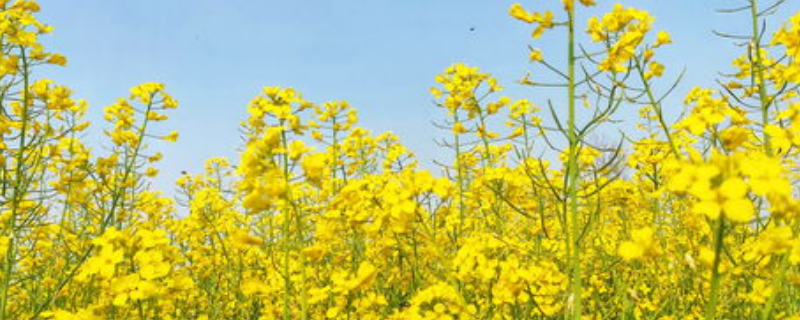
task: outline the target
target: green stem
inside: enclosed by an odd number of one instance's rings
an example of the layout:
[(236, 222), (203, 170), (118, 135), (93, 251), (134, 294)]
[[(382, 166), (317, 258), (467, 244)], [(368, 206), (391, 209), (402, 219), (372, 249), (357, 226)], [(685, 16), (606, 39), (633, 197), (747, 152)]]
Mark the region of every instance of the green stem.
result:
[(773, 319), (774, 308), (775, 304), (778, 299), (783, 284), (785, 280), (787, 271), (789, 268), (789, 260), (786, 254), (780, 255), (780, 266), (778, 271), (778, 275), (774, 278), (771, 284), (772, 288), (772, 292), (767, 303), (762, 311), (761, 318), (763, 320)]
[[(283, 208), (283, 222), (282, 229), (284, 262), (283, 260), (284, 291), (284, 301), (282, 318), (285, 320), (291, 319), (291, 310), (290, 306), (291, 298), (291, 291), (292, 285), (290, 273), (290, 258), (292, 246), (292, 239), (286, 239), (290, 234), (291, 218), (289, 210)], [(286, 131), (283, 129), (284, 123), (281, 119), (280, 124), (281, 128), (281, 143), (284, 151), (282, 158), (282, 168), (286, 190), (286, 201), (290, 201), (290, 192), (289, 185), (290, 181), (289, 176), (289, 171), (288, 156), (286, 151), (288, 146)]]
[(575, 76), (575, 49), (574, 4), (568, 12), (569, 17), (568, 22), (568, 100), (569, 109), (568, 124), (569, 143), (570, 149), (567, 167), (568, 179), (568, 192), (569, 212), (570, 218), (567, 225), (571, 227), (571, 236), (566, 238), (569, 245), (571, 240), (570, 264), (571, 275), (570, 297), (572, 300), (571, 320), (580, 320), (582, 316), (582, 285), (580, 238), (581, 229), (579, 224), (578, 197), (577, 193), (578, 189), (579, 170), (577, 162), (579, 140), (576, 131), (575, 116), (576, 118), (575, 101), (575, 89), (576, 85)]
[[(761, 54), (761, 45), (759, 37), (761, 31), (759, 30), (758, 23), (758, 0), (750, 0), (752, 32), (751, 47), (754, 50), (753, 55), (755, 59), (752, 66), (758, 81), (756, 84), (758, 86), (762, 125), (762, 129), (765, 129), (769, 122), (769, 111), (770, 103), (768, 96), (765, 80), (763, 61), (763, 58)], [(763, 130), (764, 149), (766, 154), (771, 156), (773, 153), (770, 136)]]
[(723, 250), (724, 242), (724, 217), (718, 217), (715, 235), (715, 242), (714, 259), (712, 269), (710, 293), (706, 308), (705, 319), (708, 320), (712, 320), (716, 318), (716, 314), (719, 296), (721, 277), (719, 272), (719, 268), (721, 260), (721, 254)]
[(664, 118), (663, 114), (663, 110), (661, 105), (655, 97), (653, 93), (649, 82), (645, 77), (644, 71), (644, 67), (638, 59), (634, 59), (640, 76), (642, 80), (644, 87), (646, 93), (649, 101), (653, 108), (656, 113), (658, 119), (659, 125), (664, 132), (670, 146), (672, 153), (677, 157), (679, 157), (678, 150), (668, 126)]
[[(463, 171), (461, 160), (461, 151), (460, 134), (455, 132), (454, 133), (455, 155), (455, 161), (456, 177), (459, 190), (459, 201), (458, 205), (459, 213), (459, 224), (454, 236), (455, 244), (458, 245), (458, 238), (461, 234), (463, 232), (465, 216), (465, 210), (464, 199), (465, 189)], [(457, 110), (454, 110), (454, 125), (459, 123), (459, 119)]]

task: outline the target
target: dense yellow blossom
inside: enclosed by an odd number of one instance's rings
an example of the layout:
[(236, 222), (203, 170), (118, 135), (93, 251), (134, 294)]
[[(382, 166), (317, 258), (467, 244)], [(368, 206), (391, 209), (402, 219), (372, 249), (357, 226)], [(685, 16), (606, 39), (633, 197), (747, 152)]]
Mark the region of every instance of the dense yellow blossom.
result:
[[(563, 11), (528, 11), (520, 4), (511, 5), (509, 15), (530, 25), (535, 40), (546, 31), (561, 34), (569, 49), (564, 66), (537, 48), (527, 52), (531, 68), (545, 68), (565, 78), (565, 83), (541, 84), (524, 77), (522, 85), (566, 87), (564, 100), (532, 95), (525, 99), (512, 98), (501, 80), (472, 66), (456, 62), (435, 79), (430, 92), (442, 112), (443, 152), (436, 155), (438, 168), (431, 170), (392, 132), (375, 133), (360, 126), (356, 107), (345, 101), (313, 102), (291, 87), (263, 87), (246, 107), (248, 117), (242, 123), (243, 145), (236, 159), (210, 158), (200, 173), (185, 172), (176, 182), (178, 196), (168, 196), (151, 186), (163, 154), (148, 147), (153, 140), (176, 141), (180, 135), (165, 123), (178, 104), (163, 83), (142, 83), (102, 110), (104, 140), (100, 149), (86, 142), (88, 102), (73, 97), (77, 93), (53, 80), (33, 78), (40, 65), (66, 66), (66, 57), (46, 51), (39, 39), (53, 29), (36, 19), (36, 1), (0, 1), (0, 95), (4, 108), (0, 119), (0, 320), (199, 319), (573, 319), (800, 319), (800, 212), (798, 164), (800, 145), (800, 76), (799, 13), (771, 34), (755, 23), (751, 43), (733, 60), (733, 70), (718, 89), (694, 87), (685, 95), (686, 114), (673, 119), (659, 90), (667, 67), (655, 59), (656, 50), (674, 41), (666, 30), (648, 36), (655, 20), (647, 11), (620, 5), (582, 25), (576, 19), (595, 0), (562, 0)], [(609, 143), (598, 127), (618, 123), (618, 110), (640, 110), (636, 129)], [(576, 30), (585, 30), (599, 51), (579, 53), (584, 47)]]

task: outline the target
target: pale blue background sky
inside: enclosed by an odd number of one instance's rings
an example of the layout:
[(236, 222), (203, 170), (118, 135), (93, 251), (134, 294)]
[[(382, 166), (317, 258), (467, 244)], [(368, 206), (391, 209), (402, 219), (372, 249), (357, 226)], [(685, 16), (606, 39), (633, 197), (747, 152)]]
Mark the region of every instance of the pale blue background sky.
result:
[[(181, 170), (199, 172), (206, 157), (223, 156), (235, 158), (240, 142), (238, 125), (246, 116), (246, 105), (264, 85), (294, 87), (312, 101), (347, 100), (359, 109), (363, 126), (374, 131), (394, 131), (426, 162), (442, 154), (432, 140), (439, 132), (429, 123), (445, 115), (433, 105), (427, 89), (434, 84), (434, 77), (455, 61), (474, 65), (499, 77), (513, 98), (528, 98), (543, 105), (542, 92), (514, 84), (531, 68), (526, 62), (530, 27), (507, 16), (508, 7), (515, 1), (499, 0), (282, 0), (41, 0), (40, 20), (55, 26), (55, 32), (45, 40), (50, 50), (65, 54), (69, 59), (68, 68), (49, 68), (42, 74), (74, 89), (77, 97), (89, 100), (91, 119), (99, 126), (102, 108), (128, 93), (130, 87), (145, 81), (161, 81), (182, 105), (160, 129), (164, 132), (177, 128), (182, 136), (173, 146), (154, 145), (165, 153), (159, 187), (169, 189)], [(734, 48), (729, 41), (712, 36), (711, 30), (749, 30), (747, 16), (717, 14), (713, 9), (742, 5), (741, 0), (630, 0), (624, 4), (650, 10), (657, 18), (655, 28), (671, 31), (675, 43), (658, 54), (668, 67), (668, 78), (686, 67), (689, 73), (675, 100), (679, 101), (691, 85), (712, 86), (718, 71), (729, 71)], [(560, 50), (562, 41), (556, 36), (545, 37), (534, 44), (547, 52)], [(788, 0), (772, 26), (800, 9), (800, 0)], [(560, 5), (560, 0), (521, 1), (527, 8)], [(602, 1), (594, 13), (607, 10), (612, 2)], [(582, 30), (587, 16), (580, 16)], [(678, 111), (683, 107), (678, 104), (669, 107)]]

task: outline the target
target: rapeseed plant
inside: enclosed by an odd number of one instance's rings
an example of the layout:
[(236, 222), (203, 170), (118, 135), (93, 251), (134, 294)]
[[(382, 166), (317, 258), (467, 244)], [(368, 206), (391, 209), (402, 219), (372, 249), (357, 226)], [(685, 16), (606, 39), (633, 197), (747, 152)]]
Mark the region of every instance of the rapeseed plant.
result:
[[(608, 13), (581, 23), (575, 14), (596, 1), (562, 0), (562, 11), (530, 11), (520, 4), (511, 5), (509, 15), (531, 26), (534, 41), (546, 33), (562, 32), (567, 57), (560, 63), (543, 50), (531, 48), (528, 57), (534, 72), (553, 72), (557, 83), (536, 83), (527, 76), (519, 82), (525, 86), (563, 88), (563, 107), (505, 96), (499, 80), (475, 67), (456, 62), (437, 77), (430, 91), (442, 113), (443, 146), (453, 152), (440, 177), (422, 168), (412, 151), (391, 133), (377, 134), (359, 126), (357, 109), (345, 101), (314, 103), (292, 88), (266, 87), (246, 106), (250, 116), (241, 123), (245, 143), (235, 165), (225, 158), (208, 159), (203, 173), (185, 174), (176, 182), (181, 194), (173, 198), (150, 188), (161, 154), (147, 148), (152, 140), (176, 141), (178, 132), (153, 133), (178, 105), (161, 83), (145, 83), (104, 109), (106, 153), (97, 153), (85, 142), (87, 102), (75, 99), (70, 88), (33, 76), (40, 65), (67, 65), (66, 57), (46, 51), (38, 40), (53, 29), (35, 19), (40, 6), (30, 0), (0, 1), (0, 100), (0, 298), (0, 319), (568, 319), (800, 319), (800, 201), (797, 197), (800, 136), (800, 13), (770, 34), (762, 22), (776, 6), (761, 11), (757, 0), (737, 10), (752, 26), (744, 52), (733, 61), (734, 72), (716, 88), (693, 87), (685, 96), (686, 114), (670, 122), (664, 101), (674, 88), (661, 92), (667, 66), (656, 60), (659, 49), (675, 41), (668, 32), (652, 30), (654, 18), (648, 12), (618, 4)], [(631, 133), (610, 147), (589, 142), (591, 132), (614, 123), (618, 112), (627, 107), (639, 108), (638, 133)]]

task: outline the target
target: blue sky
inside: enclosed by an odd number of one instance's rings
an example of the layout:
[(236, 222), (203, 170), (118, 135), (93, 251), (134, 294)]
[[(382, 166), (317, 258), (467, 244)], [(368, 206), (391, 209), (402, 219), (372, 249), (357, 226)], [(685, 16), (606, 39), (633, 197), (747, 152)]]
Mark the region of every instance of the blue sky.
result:
[[(294, 87), (312, 101), (348, 100), (360, 110), (361, 125), (376, 132), (393, 131), (427, 163), (442, 154), (432, 140), (440, 134), (430, 123), (445, 116), (443, 111), (434, 107), (428, 90), (437, 75), (455, 61), (473, 65), (497, 76), (513, 98), (528, 98), (541, 105), (545, 100), (543, 93), (514, 84), (529, 70), (526, 46), (531, 43), (530, 27), (507, 16), (508, 7), (515, 1), (497, 0), (283, 0), (41, 0), (40, 20), (55, 26), (55, 33), (44, 40), (49, 49), (69, 57), (67, 68), (48, 68), (39, 74), (74, 88), (76, 97), (89, 100), (91, 121), (100, 126), (103, 107), (128, 94), (128, 88), (146, 81), (166, 82), (168, 91), (180, 102), (180, 107), (158, 131), (180, 130), (181, 138), (175, 145), (152, 145), (165, 154), (157, 186), (167, 190), (182, 170), (199, 173), (206, 158), (217, 156), (235, 157), (241, 144), (238, 123), (246, 118), (246, 104), (265, 86)], [(692, 85), (712, 86), (719, 71), (731, 71), (730, 60), (741, 52), (727, 40), (713, 36), (710, 30), (747, 31), (750, 25), (747, 16), (716, 14), (714, 9), (744, 4), (743, 0), (668, 1), (660, 0), (630, 0), (622, 3), (649, 10), (656, 18), (655, 29), (671, 31), (675, 44), (660, 51), (659, 57), (668, 67), (667, 78), (673, 77), (685, 66), (688, 75), (673, 101), (679, 101)], [(559, 33), (532, 42), (546, 53), (559, 51), (563, 46)], [(800, 9), (800, 1), (789, 0), (769, 26), (773, 27)], [(520, 1), (527, 9), (555, 8), (559, 0)], [(607, 11), (613, 2), (598, 0), (602, 5), (579, 17), (582, 30), (588, 15)], [(670, 107), (676, 115), (683, 106), (674, 102)]]

